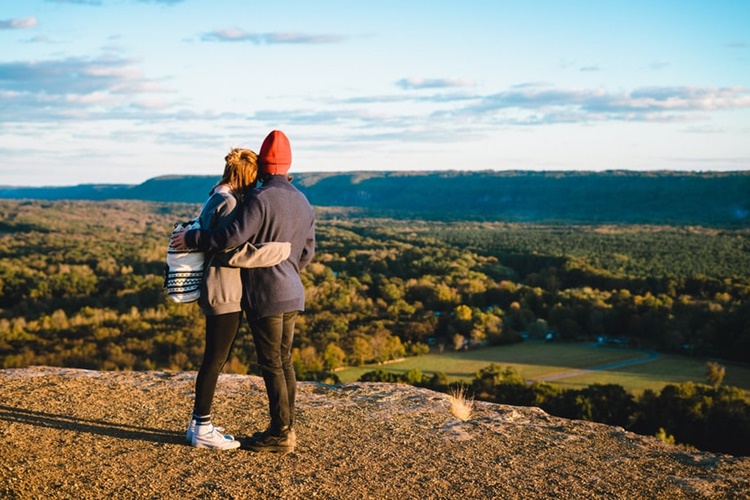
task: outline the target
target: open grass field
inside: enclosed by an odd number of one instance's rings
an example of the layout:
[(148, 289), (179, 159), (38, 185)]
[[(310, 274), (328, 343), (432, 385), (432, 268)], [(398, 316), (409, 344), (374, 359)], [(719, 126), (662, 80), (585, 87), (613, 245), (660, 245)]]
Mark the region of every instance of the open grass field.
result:
[[(691, 381), (698, 383), (705, 383), (706, 360), (672, 355), (660, 355), (644, 351), (606, 347), (593, 344), (550, 344), (534, 342), (515, 344), (468, 351), (431, 354), (378, 366), (350, 367), (337, 372), (342, 382), (356, 381), (362, 374), (379, 368), (396, 373), (404, 373), (413, 369), (418, 369), (427, 374), (443, 371), (451, 381), (470, 381), (476, 372), (492, 363), (514, 367), (527, 380), (545, 379), (554, 384), (568, 389), (581, 388), (595, 383), (620, 385), (634, 394), (640, 394), (646, 389), (660, 391), (665, 385)], [(750, 392), (750, 366), (720, 362), (726, 368), (725, 385), (732, 385)]]

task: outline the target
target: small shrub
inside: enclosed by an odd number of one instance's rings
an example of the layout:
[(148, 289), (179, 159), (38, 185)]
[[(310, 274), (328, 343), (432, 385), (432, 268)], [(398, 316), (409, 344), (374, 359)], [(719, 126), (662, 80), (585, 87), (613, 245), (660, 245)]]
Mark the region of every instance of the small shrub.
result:
[(675, 439), (672, 435), (667, 433), (663, 427), (660, 427), (655, 435), (655, 437), (656, 437), (665, 443), (669, 444), (673, 444), (675, 443)]
[(468, 395), (466, 388), (463, 386), (451, 389), (449, 400), (451, 407), (451, 412), (459, 421), (467, 421), (472, 417), (474, 402), (472, 397)]

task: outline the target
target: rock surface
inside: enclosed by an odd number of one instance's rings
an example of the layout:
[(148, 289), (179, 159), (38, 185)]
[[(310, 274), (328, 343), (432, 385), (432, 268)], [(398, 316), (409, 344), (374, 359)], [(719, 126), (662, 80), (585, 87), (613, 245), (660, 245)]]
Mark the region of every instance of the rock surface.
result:
[[(451, 413), (448, 395), (403, 385), (359, 383), (331, 386), (308, 382), (299, 383), (296, 425), (299, 445), (290, 455), (260, 454), (240, 449), (224, 452), (195, 449), (185, 443), (185, 430), (193, 401), (194, 372), (104, 372), (59, 368), (34, 367), (0, 370), (0, 498), (74, 498), (78, 499), (125, 498), (235, 498), (448, 499), (493, 498), (747, 498), (750, 494), (750, 458), (701, 452), (630, 433), (620, 428), (553, 417), (538, 409), (476, 402), (472, 419), (461, 423)], [(212, 413), (215, 422), (241, 438), (267, 426), (267, 401), (262, 380), (256, 376), (221, 375)]]

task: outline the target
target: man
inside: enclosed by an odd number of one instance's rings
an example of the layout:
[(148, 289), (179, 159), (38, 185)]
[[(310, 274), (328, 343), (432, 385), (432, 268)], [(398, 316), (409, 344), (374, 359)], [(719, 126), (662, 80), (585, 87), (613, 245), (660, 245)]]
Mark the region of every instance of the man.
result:
[(315, 232), (314, 211), (305, 196), (292, 185), (287, 174), (291, 165), (292, 158), (289, 140), (283, 132), (274, 129), (264, 140), (258, 158), (263, 185), (246, 195), (242, 206), (234, 222), (226, 228), (211, 231), (195, 230), (179, 233), (173, 237), (173, 246), (196, 248), (206, 251), (230, 248), (246, 242), (291, 242), (291, 254), (287, 260), (276, 266), (266, 268), (242, 269), (243, 293), (243, 306), (250, 325), (269, 400), (270, 424), (266, 430), (255, 434), (245, 445), (254, 451), (291, 452), (296, 444), (296, 435), (293, 429), (296, 381), (291, 355), (296, 314), (304, 310), (305, 298), (300, 272), (311, 260), (314, 254)]

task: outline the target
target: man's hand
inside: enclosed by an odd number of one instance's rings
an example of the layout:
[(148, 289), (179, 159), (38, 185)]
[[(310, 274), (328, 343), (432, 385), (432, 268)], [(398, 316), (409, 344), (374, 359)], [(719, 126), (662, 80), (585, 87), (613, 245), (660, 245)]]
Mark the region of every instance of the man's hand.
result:
[(181, 231), (172, 234), (170, 242), (171, 247), (176, 250), (187, 250), (188, 248), (185, 243), (185, 235), (186, 231)]

